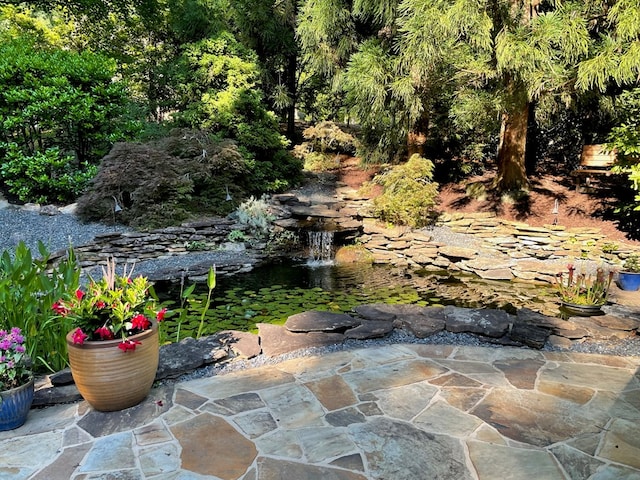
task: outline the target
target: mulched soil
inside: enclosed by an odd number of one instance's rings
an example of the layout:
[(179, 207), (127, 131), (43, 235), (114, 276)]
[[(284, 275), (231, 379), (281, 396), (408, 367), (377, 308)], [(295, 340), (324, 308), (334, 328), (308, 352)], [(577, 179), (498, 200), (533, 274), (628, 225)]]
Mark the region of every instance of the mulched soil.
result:
[[(491, 212), (504, 220), (519, 221), (535, 226), (557, 224), (568, 228), (577, 227), (597, 227), (611, 241), (640, 245), (640, 235), (634, 227), (622, 226), (612, 219), (611, 213), (620, 203), (618, 196), (622, 190), (628, 196), (628, 189), (613, 179), (596, 184), (591, 188), (582, 188), (578, 191), (572, 178), (565, 176), (541, 175), (529, 179), (531, 184), (529, 195), (520, 201), (505, 201), (491, 193), (491, 184), (495, 176), (494, 172), (489, 172), (482, 176), (469, 178), (462, 182), (445, 184), (440, 185), (440, 193), (438, 198), (439, 210), (443, 212)], [(364, 169), (358, 165), (358, 159), (345, 157), (341, 161), (341, 167), (337, 177), (341, 182), (356, 189), (375, 175), (376, 169)], [(467, 187), (471, 184), (482, 185), (487, 193), (484, 199), (472, 199), (467, 193)]]

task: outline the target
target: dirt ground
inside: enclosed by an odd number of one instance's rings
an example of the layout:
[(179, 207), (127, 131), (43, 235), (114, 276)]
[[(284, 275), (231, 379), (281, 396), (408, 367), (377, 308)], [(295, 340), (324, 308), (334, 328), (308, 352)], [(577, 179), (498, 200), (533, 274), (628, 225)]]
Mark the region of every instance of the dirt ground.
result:
[[(575, 227), (597, 227), (612, 241), (640, 245), (640, 241), (630, 239), (628, 234), (618, 228), (616, 222), (605, 219), (605, 212), (616, 205), (617, 199), (614, 194), (615, 187), (603, 184), (590, 189), (576, 189), (574, 179), (563, 176), (546, 175), (530, 178), (531, 188), (528, 196), (520, 201), (504, 201), (500, 198), (492, 197), (491, 193), (481, 196), (474, 195), (477, 199), (471, 198), (467, 193), (468, 186), (473, 184), (476, 190), (490, 192), (490, 184), (494, 177), (491, 172), (481, 177), (470, 178), (461, 183), (440, 185), (439, 210), (443, 212), (493, 212), (500, 218), (519, 221), (535, 226), (557, 224), (568, 228)], [(341, 160), (341, 167), (338, 177), (340, 181), (356, 189), (374, 176), (375, 170), (363, 170), (354, 157)]]

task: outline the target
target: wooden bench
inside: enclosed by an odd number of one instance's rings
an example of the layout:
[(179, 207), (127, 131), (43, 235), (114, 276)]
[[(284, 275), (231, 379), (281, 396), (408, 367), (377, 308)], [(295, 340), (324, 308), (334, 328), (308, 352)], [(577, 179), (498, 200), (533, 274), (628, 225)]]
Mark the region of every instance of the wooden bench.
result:
[(594, 144), (596, 145), (584, 145), (581, 155), (579, 167), (570, 174), (576, 178), (576, 190), (580, 189), (581, 181), (584, 179), (585, 186), (590, 186), (595, 176), (603, 175), (608, 176), (614, 174), (612, 168), (616, 161), (616, 155), (615, 151), (607, 152), (604, 145)]

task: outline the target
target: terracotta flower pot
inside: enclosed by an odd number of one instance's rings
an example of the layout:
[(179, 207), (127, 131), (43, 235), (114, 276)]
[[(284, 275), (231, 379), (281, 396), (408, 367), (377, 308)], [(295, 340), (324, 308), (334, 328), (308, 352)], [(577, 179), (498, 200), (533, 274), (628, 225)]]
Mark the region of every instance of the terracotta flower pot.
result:
[(71, 331), (66, 337), (71, 371), (76, 385), (83, 398), (95, 409), (101, 411), (117, 411), (133, 406), (141, 402), (148, 394), (154, 382), (159, 360), (159, 340), (157, 323), (152, 321), (152, 328), (141, 333), (129, 337), (129, 340), (141, 342), (133, 351), (123, 351), (117, 346), (122, 340), (94, 341), (85, 341), (82, 345), (73, 343)]
[(0, 431), (12, 430), (21, 426), (25, 423), (33, 400), (34, 392), (34, 380), (32, 377), (29, 382), (15, 388), (8, 390), (0, 391)]

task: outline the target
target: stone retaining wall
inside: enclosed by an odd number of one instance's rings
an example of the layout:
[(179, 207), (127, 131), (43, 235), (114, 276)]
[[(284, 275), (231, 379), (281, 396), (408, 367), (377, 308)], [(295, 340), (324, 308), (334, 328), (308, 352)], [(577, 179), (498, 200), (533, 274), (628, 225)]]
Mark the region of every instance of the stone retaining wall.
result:
[(567, 263), (582, 263), (587, 270), (601, 265), (607, 268), (617, 268), (634, 249), (630, 245), (610, 243), (596, 228), (566, 228), (558, 226), (533, 227), (523, 223), (508, 222), (486, 214), (444, 214), (438, 224), (447, 227), (455, 234), (464, 234), (464, 238), (458, 237), (449, 242), (434, 238), (427, 229), (416, 231), (402, 227), (387, 228), (371, 219), (363, 220), (363, 235), (360, 239), (361, 243), (373, 256), (375, 263), (388, 263), (403, 267), (418, 268), (431, 268), (471, 272), (485, 279), (535, 281), (550, 283), (558, 272), (566, 270)]
[[(346, 232), (369, 252), (375, 263), (394, 265), (401, 268), (461, 271), (475, 274), (484, 279), (551, 283), (558, 272), (566, 270), (567, 263), (578, 263), (588, 271), (600, 266), (618, 268), (625, 258), (637, 249), (628, 244), (611, 242), (596, 228), (567, 228), (557, 225), (533, 227), (524, 223), (504, 221), (489, 213), (461, 214), (442, 214), (437, 225), (447, 227), (448, 234), (441, 238), (428, 228), (417, 230), (406, 227), (388, 227), (372, 218), (368, 213), (370, 209), (366, 200), (348, 199), (332, 199), (325, 203), (310, 203), (290, 194), (273, 196), (273, 208), (278, 217), (276, 223), (280, 228), (295, 229), (302, 223), (312, 219), (329, 222)], [(181, 255), (200, 250), (225, 250), (237, 247), (228, 241), (229, 232), (245, 228), (227, 218), (212, 218), (148, 232), (130, 232), (99, 235), (91, 244), (75, 246), (74, 250), (83, 268), (90, 268), (102, 263), (109, 257), (115, 257), (118, 263), (135, 262)], [(233, 273), (246, 266), (221, 266), (220, 273)], [(246, 244), (253, 254), (260, 251), (263, 245)], [(63, 255), (64, 251), (53, 254), (53, 261)]]
[[(297, 220), (324, 219), (329, 220), (340, 228), (358, 232), (357, 242), (371, 254), (374, 263), (389, 264), (403, 268), (463, 271), (475, 274), (485, 279), (551, 283), (558, 272), (565, 271), (568, 263), (578, 264), (589, 272), (600, 266), (613, 269), (620, 266), (627, 256), (638, 249), (628, 244), (611, 242), (597, 228), (568, 228), (558, 225), (534, 227), (525, 223), (505, 221), (490, 213), (442, 214), (437, 225), (447, 227), (452, 234), (439, 238), (429, 228), (414, 230), (408, 227), (389, 227), (375, 220), (370, 214), (371, 209), (367, 200), (355, 198), (353, 190), (342, 194), (338, 190), (336, 198), (323, 205), (290, 195), (274, 196), (274, 200), (289, 213), (280, 225), (289, 229)], [(330, 215), (324, 215), (323, 211), (330, 211)]]
[[(244, 227), (227, 218), (212, 218), (184, 223), (178, 227), (170, 227), (144, 232), (119, 232), (97, 235), (91, 243), (74, 246), (74, 252), (82, 269), (90, 270), (99, 265), (103, 265), (108, 258), (115, 258), (117, 264), (134, 263), (138, 264), (147, 260), (180, 256), (195, 252), (211, 250), (228, 251), (235, 251), (246, 248), (241, 244), (229, 242), (228, 237), (233, 230), (243, 230)], [(217, 274), (232, 274), (251, 269), (246, 262), (222, 264), (217, 267)], [(51, 254), (51, 262), (55, 262), (67, 254), (66, 249)], [(256, 261), (255, 251), (246, 257), (251, 257), (252, 262)], [(199, 274), (195, 270), (190, 278), (194, 280)], [(201, 276), (206, 279), (207, 265)]]

